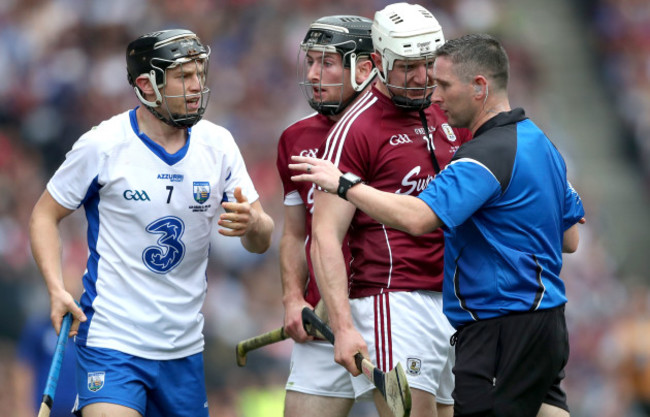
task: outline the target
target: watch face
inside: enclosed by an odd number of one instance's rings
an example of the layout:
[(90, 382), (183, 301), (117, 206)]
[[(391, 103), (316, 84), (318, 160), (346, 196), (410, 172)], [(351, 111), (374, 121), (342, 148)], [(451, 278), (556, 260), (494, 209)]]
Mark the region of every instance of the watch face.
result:
[(356, 175), (352, 173), (348, 172), (348, 173), (343, 174), (343, 177), (352, 184), (355, 184), (361, 181), (361, 178)]

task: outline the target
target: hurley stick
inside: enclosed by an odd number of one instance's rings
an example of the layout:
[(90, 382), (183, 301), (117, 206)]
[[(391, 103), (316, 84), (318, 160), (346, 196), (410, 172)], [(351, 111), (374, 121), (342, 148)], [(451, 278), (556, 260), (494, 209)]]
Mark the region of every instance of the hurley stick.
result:
[[(288, 336), (284, 330), (284, 326), (239, 342), (236, 347), (236, 357), (237, 365), (241, 367), (246, 365), (247, 352), (275, 343), (282, 341), (288, 338)], [(314, 311), (322, 320), (327, 321), (327, 313), (323, 302), (319, 301)], [(316, 335), (322, 338), (325, 338), (321, 335)]]
[[(357, 367), (379, 391), (384, 398), (395, 417), (409, 417), (411, 409), (411, 395), (407, 380), (402, 365), (398, 362), (396, 366), (389, 372), (384, 372), (375, 366), (358, 351), (355, 355), (355, 362)], [(334, 344), (335, 339), (332, 331), (327, 324), (318, 317), (313, 310), (305, 307), (302, 312), (303, 324), (307, 332), (311, 334), (317, 331), (323, 335), (330, 343)]]
[(54, 354), (52, 360), (45, 387), (41, 405), (39, 410), (38, 417), (49, 417), (51, 412), (59, 377), (61, 367), (63, 360), (65, 348), (72, 321), (72, 315), (68, 312), (63, 319)]

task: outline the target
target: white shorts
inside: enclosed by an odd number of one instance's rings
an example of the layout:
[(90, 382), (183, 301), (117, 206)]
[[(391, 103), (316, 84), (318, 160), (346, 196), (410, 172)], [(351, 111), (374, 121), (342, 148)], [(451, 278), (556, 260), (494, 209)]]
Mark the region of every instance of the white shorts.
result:
[[(400, 362), (404, 368), (410, 387), (429, 392), (436, 396), (436, 402), (444, 404), (453, 404), (452, 393), (454, 386), (454, 379), (452, 371), (455, 358), (454, 350), (449, 341), (455, 331), (442, 312), (442, 293), (426, 291), (414, 292), (395, 292), (349, 300), (355, 326), (367, 343), (371, 361), (384, 371), (390, 370)], [(374, 386), (365, 378), (354, 378), (353, 383), (357, 397), (372, 390)]]
[(312, 341), (304, 343), (294, 343), (291, 359), (290, 370), (285, 390), (297, 391), (303, 393), (321, 396), (355, 399), (352, 383), (353, 377), (345, 368), (334, 361), (334, 348), (329, 342), (321, 341)]

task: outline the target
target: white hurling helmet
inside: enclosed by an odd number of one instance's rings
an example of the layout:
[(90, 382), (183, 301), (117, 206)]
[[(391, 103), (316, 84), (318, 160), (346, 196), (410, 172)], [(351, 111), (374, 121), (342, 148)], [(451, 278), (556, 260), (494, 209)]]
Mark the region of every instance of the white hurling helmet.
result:
[[(375, 14), (371, 31), (374, 48), (381, 56), (384, 70), (379, 73), (381, 80), (389, 86), (389, 90), (413, 90), (405, 85), (391, 85), (387, 83), (389, 71), (393, 70), (394, 60), (416, 60), (429, 59), (433, 62), (435, 50), (445, 42), (441, 26), (431, 12), (419, 5), (402, 2), (389, 5)], [(430, 94), (426, 95), (426, 89), (421, 87), (423, 98), (415, 100), (400, 96), (393, 95), (392, 99), (397, 106), (412, 110), (427, 107), (430, 103)]]

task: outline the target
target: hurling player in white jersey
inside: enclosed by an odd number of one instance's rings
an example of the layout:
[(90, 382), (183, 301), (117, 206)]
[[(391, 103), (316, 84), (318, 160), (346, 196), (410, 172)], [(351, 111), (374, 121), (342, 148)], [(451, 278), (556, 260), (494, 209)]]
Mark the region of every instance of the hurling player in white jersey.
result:
[[(30, 227), (33, 254), (47, 285), (51, 304), (51, 320), (58, 333), (64, 315), (70, 311), (75, 318), (69, 335), (76, 335), (77, 373), (77, 414), (89, 417), (110, 415), (119, 417), (158, 416), (209, 416), (203, 366), (203, 317), (200, 311), (206, 294), (206, 268), (211, 234), (216, 231), (223, 235), (237, 237), (248, 251), (260, 254), (269, 248), (274, 221), (264, 212), (235, 140), (227, 130), (202, 119), (209, 97), (206, 79), (210, 51), (192, 31), (175, 28), (146, 34), (129, 43), (126, 52), (128, 78), (141, 105), (101, 123), (80, 137), (52, 178), (33, 210)], [(88, 223), (89, 258), (83, 280), (84, 289), (79, 308), (62, 282), (59, 221), (83, 205)]]
[[(334, 361), (334, 348), (329, 342), (313, 339), (303, 330), (301, 312), (305, 306), (314, 308), (320, 297), (309, 254), (314, 191), (311, 183), (297, 183), (292, 181), (288, 166), (292, 155), (315, 155), (331, 127), (371, 84), (376, 73), (370, 57), (373, 50), (370, 30), (373, 20), (364, 17), (345, 15), (321, 17), (311, 24), (301, 44), (298, 61), (300, 85), (315, 113), (294, 123), (283, 132), (278, 143), (277, 167), (284, 187), (284, 224), (280, 245), (281, 274), (285, 312), (284, 329), (295, 342), (291, 358), (290, 374), (287, 380), (284, 417), (343, 417), (348, 415), (356, 397), (349, 373)], [(349, 252), (345, 243), (342, 249), (349, 260)]]

